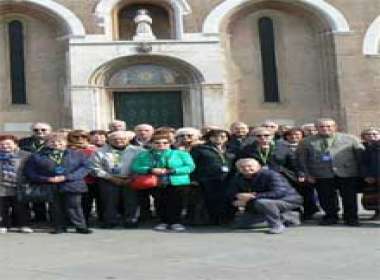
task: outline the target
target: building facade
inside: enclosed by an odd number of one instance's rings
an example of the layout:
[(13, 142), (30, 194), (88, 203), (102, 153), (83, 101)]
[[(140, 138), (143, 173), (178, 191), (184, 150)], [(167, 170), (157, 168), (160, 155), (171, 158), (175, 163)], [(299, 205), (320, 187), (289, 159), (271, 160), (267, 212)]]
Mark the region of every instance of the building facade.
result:
[[(150, 122), (155, 125), (188, 126), (216, 125), (225, 126), (237, 119), (255, 125), (266, 119), (273, 119), (281, 123), (300, 124), (324, 116), (334, 117), (344, 129), (356, 133), (363, 127), (380, 124), (380, 1), (366, 0), (124, 0), (0, 0), (0, 128), (2, 132), (22, 133), (27, 131), (31, 123), (38, 121), (49, 121), (55, 128), (68, 127), (88, 129), (105, 128), (112, 119), (125, 119), (130, 126), (140, 122)], [(136, 33), (135, 17), (140, 9), (148, 10), (155, 38), (148, 40), (133, 40)]]

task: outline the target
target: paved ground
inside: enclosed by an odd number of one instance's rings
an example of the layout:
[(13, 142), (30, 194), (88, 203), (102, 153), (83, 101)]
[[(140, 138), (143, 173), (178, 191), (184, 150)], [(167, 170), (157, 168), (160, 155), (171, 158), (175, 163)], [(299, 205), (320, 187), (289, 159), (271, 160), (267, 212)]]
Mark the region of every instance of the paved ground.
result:
[(289, 229), (282, 235), (267, 235), (263, 229), (259, 230), (232, 231), (227, 229), (207, 228), (192, 229), (186, 233), (157, 233), (148, 228), (132, 230), (95, 230), (94, 234), (88, 236), (69, 233), (57, 236), (42, 232), (28, 235), (10, 233), (0, 236), (0, 280), (36, 279), (40, 280), (129, 279), (138, 280), (163, 279), (242, 280), (246, 279), (263, 280), (339, 280), (380, 280), (380, 222), (367, 222), (359, 228), (351, 228), (343, 226), (323, 227), (311, 224)]

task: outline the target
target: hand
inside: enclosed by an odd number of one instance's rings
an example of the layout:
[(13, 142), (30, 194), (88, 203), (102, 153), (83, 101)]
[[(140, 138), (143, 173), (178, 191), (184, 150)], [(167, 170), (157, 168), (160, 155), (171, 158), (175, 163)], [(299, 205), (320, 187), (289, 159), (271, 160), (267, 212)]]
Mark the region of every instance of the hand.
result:
[(60, 183), (65, 181), (66, 180), (65, 176), (56, 176), (54, 177), (50, 177), (48, 180), (48, 182), (53, 183)]
[(311, 176), (307, 176), (306, 179), (307, 182), (311, 184), (315, 184), (316, 182), (315, 178)]
[(239, 202), (240, 201), (245, 204), (249, 201), (255, 198), (256, 197), (256, 193), (240, 193), (236, 195), (236, 198)]
[(169, 170), (165, 168), (153, 168), (151, 171), (152, 174), (160, 176), (161, 175), (165, 175), (169, 173)]
[(374, 184), (376, 181), (376, 179), (372, 177), (366, 177), (365, 176), (364, 181), (369, 184)]
[(112, 183), (118, 186), (122, 186), (127, 184), (127, 180), (124, 178), (117, 177), (113, 176), (114, 177), (110, 177), (109, 180)]
[(238, 208), (241, 207), (245, 207), (246, 205), (246, 203), (245, 203), (240, 200), (236, 200), (232, 202), (232, 205)]
[(306, 180), (306, 178), (302, 176), (303, 177), (298, 177), (298, 182), (300, 183), (304, 183)]

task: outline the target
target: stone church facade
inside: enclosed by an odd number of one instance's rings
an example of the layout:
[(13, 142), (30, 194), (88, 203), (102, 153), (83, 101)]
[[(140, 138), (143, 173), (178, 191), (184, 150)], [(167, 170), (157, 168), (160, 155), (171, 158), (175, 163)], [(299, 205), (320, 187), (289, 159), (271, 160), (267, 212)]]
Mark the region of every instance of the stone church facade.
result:
[[(242, 120), (254, 126), (267, 118), (283, 123), (300, 124), (322, 116), (330, 116), (337, 119), (341, 127), (355, 133), (363, 127), (379, 124), (380, 112), (380, 1), (367, 0), (140, 0), (0, 0), (0, 132), (22, 133), (28, 131), (30, 123), (38, 121), (50, 121), (55, 128), (68, 127), (88, 129), (105, 128), (110, 120), (117, 118), (125, 119), (131, 125), (137, 122), (151, 122), (156, 125), (191, 126), (213, 125), (226, 126), (234, 120)], [(132, 40), (136, 30), (134, 19), (141, 8), (147, 10), (152, 20), (152, 29), (156, 39), (140, 41)]]

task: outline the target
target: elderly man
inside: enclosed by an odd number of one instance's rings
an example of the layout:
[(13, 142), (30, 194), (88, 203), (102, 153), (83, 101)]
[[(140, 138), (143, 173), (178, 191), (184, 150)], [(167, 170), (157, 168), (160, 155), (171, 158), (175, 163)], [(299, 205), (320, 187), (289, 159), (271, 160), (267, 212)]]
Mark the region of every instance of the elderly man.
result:
[(136, 126), (135, 125), (134, 131), (136, 135), (135, 136), (131, 142), (132, 145), (134, 145), (142, 147), (146, 147), (148, 148), (150, 143), (149, 143), (151, 139), (154, 132), (154, 127), (149, 124), (140, 124)]
[(228, 153), (236, 157), (241, 150), (242, 150), (244, 146), (251, 144), (254, 142), (254, 137), (249, 136), (249, 128), (247, 124), (243, 122), (238, 121), (231, 124), (230, 129), (231, 137), (226, 146), (227, 150)]
[(332, 225), (338, 223), (338, 213), (339, 209), (338, 198), (338, 190), (342, 199), (344, 212), (343, 218), (346, 225), (355, 226), (359, 225), (358, 215), (357, 198), (360, 156), (364, 149), (358, 138), (348, 134), (337, 132), (337, 125), (333, 119), (325, 118), (320, 118), (315, 123), (318, 134), (316, 135), (307, 137), (300, 144), (297, 151), (300, 165), (300, 171), (304, 173), (306, 181), (312, 184), (315, 184), (321, 206), (325, 213), (320, 225)]
[(110, 132), (119, 131), (125, 131), (126, 129), (126, 122), (121, 120), (113, 120), (113, 121), (109, 123), (109, 130)]
[(131, 139), (130, 134), (125, 131), (116, 131), (108, 134), (108, 144), (97, 150), (92, 158), (92, 174), (99, 179), (99, 186), (101, 202), (103, 209), (103, 219), (105, 228), (111, 228), (115, 227), (119, 224), (118, 217), (118, 204), (121, 199), (123, 211), (122, 215), (124, 227), (129, 228), (137, 226), (137, 214), (138, 206), (136, 193), (128, 187), (128, 177), (130, 174), (130, 166), (134, 157), (144, 149), (129, 144)]
[[(134, 145), (140, 147), (147, 148), (147, 149), (151, 148), (151, 143), (150, 143), (152, 136), (154, 132), (154, 127), (149, 124), (138, 124), (134, 129), (135, 135), (131, 141), (131, 145)], [(138, 193), (138, 198), (140, 209), (140, 221), (146, 221), (151, 219), (153, 215), (151, 211), (151, 200), (152, 190), (139, 190)]]
[(19, 146), (22, 150), (27, 151), (32, 153), (40, 151), (45, 145), (46, 140), (47, 136), (51, 133), (52, 129), (50, 125), (48, 123), (38, 122), (39, 123), (35, 123), (31, 126), (32, 134), (31, 136), (26, 138), (20, 139), (19, 144)]
[[(33, 123), (31, 127), (32, 132), (31, 136), (26, 138), (20, 139), (19, 144), (20, 149), (31, 153), (35, 153), (41, 151), (46, 145), (46, 141), (52, 130), (51, 126), (47, 123), (41, 122)], [(48, 214), (47, 208), (45, 202), (34, 202), (31, 209), (34, 213), (33, 218), (33, 222), (38, 223), (46, 223)]]
[(285, 229), (284, 223), (288, 225), (296, 225), (300, 224), (298, 213), (292, 211), (302, 206), (302, 198), (281, 174), (269, 169), (264, 169), (255, 159), (249, 158), (237, 160), (236, 165), (239, 172), (231, 181), (229, 192), (233, 201), (233, 205), (241, 210), (244, 209), (245, 213), (251, 215), (262, 216), (267, 222), (269, 226), (268, 233), (277, 234), (282, 233)]

